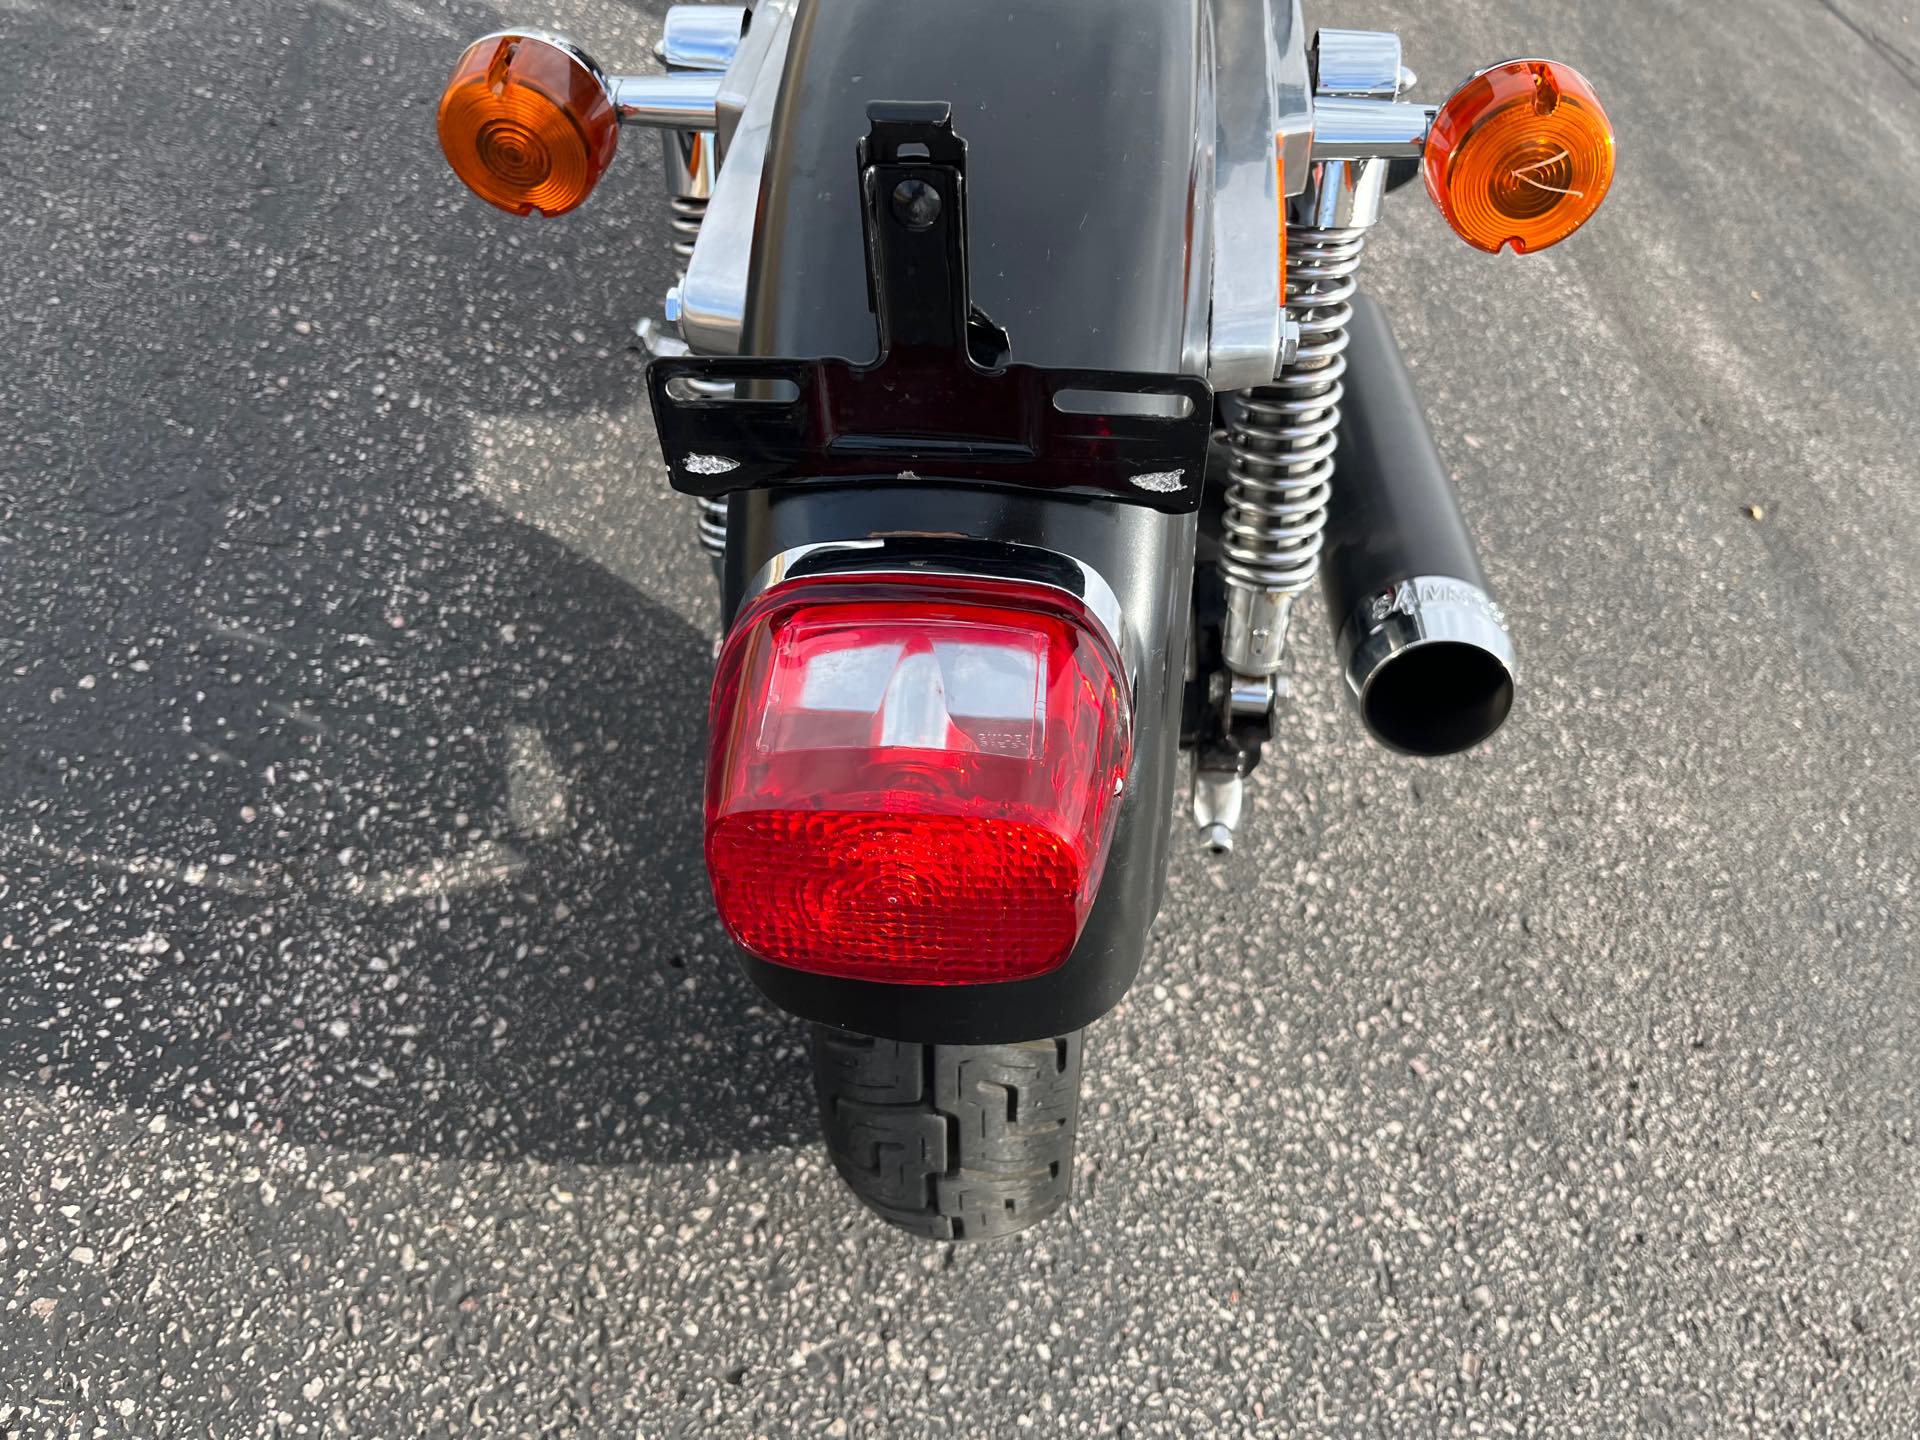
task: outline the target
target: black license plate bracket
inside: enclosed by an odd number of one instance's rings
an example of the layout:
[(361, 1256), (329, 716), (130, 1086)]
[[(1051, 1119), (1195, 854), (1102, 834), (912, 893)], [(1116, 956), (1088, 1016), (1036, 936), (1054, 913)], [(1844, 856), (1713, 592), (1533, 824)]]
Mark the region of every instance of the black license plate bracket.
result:
[(869, 107), (870, 134), (859, 147), (870, 297), (881, 340), (879, 358), (868, 366), (837, 358), (677, 357), (652, 361), (647, 375), (658, 433), (676, 490), (714, 498), (741, 490), (831, 484), (953, 482), (1000, 485), (1125, 501), (1179, 514), (1199, 508), (1212, 420), (1212, 392), (1203, 379), (1185, 375), (1056, 368), (1012, 363), (1010, 338), (971, 305), (966, 277), (965, 143), (953, 134), (949, 106), (890, 103)]

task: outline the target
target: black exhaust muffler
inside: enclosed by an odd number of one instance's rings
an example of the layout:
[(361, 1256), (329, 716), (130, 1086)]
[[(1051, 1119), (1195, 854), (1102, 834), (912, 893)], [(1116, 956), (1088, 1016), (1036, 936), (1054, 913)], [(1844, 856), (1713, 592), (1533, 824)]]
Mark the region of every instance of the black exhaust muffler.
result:
[(1472, 748), (1489, 738), (1506, 719), (1514, 699), (1515, 655), (1502, 611), (1493, 599), (1400, 350), (1381, 309), (1366, 296), (1354, 298), (1341, 427), (1322, 563), (1324, 597), (1350, 693), (1371, 735), (1393, 750), (1419, 756), (1443, 756)]

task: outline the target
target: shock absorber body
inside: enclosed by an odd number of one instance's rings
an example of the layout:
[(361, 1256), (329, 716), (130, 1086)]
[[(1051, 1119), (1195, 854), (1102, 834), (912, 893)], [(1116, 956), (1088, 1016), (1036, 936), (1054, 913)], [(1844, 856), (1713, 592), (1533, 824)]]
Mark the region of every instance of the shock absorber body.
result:
[(1332, 488), (1355, 280), (1369, 229), (1377, 221), (1388, 178), (1386, 159), (1316, 160), (1304, 191), (1288, 201), (1286, 315), (1298, 332), (1297, 346), (1272, 383), (1238, 392), (1221, 400), (1229, 464), (1218, 566), (1226, 596), (1220, 639), (1220, 671), (1211, 676), (1209, 742), (1196, 752), (1192, 814), (1204, 842), (1216, 853), (1229, 851), (1242, 813), (1244, 782), (1271, 736), (1277, 700), (1285, 694), (1286, 642), (1295, 600), (1318, 580)]
[[(686, 344), (679, 334), (680, 283), (691, 260), (712, 193), (715, 168), (715, 136), (709, 132), (667, 132), (663, 136), (669, 193), (671, 250), (676, 268), (676, 282), (666, 297), (666, 318), (674, 331), (668, 339), (682, 354)], [(727, 501), (702, 497), (696, 500), (698, 536), (703, 549), (715, 556), (725, 554), (727, 526)], [(666, 353), (657, 342), (654, 353)]]
[(1318, 569), (1333, 462), (1353, 279), (1365, 241), (1362, 230), (1290, 226), (1287, 311), (1301, 329), (1298, 353), (1270, 385), (1239, 392), (1228, 407), (1227, 443), (1231, 455), (1221, 556), (1229, 606), (1224, 642), (1225, 660), (1237, 676), (1266, 677), (1281, 672), (1293, 600), (1314, 582)]
[(1286, 310), (1301, 332), (1297, 352), (1269, 385), (1245, 390), (1225, 401), (1230, 461), (1220, 565), (1227, 590), (1227, 611), (1222, 643), (1235, 708), (1266, 708), (1285, 665), (1285, 646), (1294, 600), (1317, 581), (1331, 487), (1355, 281), (1369, 227), (1377, 220), (1389, 168), (1384, 160), (1317, 161), (1306, 189), (1288, 205)]
[[(673, 196), (670, 201), (670, 228), (672, 236), (671, 249), (679, 273), (683, 276), (691, 259), (708, 204), (707, 198), (694, 196)], [(706, 138), (703, 134), (690, 137), (697, 141)]]
[[(680, 285), (691, 262), (712, 195), (719, 162), (717, 134), (709, 130), (663, 129), (663, 165), (669, 208), (669, 241), (676, 281), (667, 293), (664, 310), (665, 328), (652, 318), (642, 322), (640, 335), (653, 354), (686, 354), (688, 347), (680, 329)], [(680, 5), (670, 9), (657, 52), (672, 74), (724, 72), (733, 59), (746, 23), (746, 7), (734, 5)], [(703, 549), (716, 556), (725, 553), (727, 508), (725, 500), (697, 499), (698, 536)]]
[[(680, 286), (696, 245), (712, 193), (715, 170), (715, 136), (710, 132), (663, 131), (664, 168), (668, 194), (670, 247), (675, 266), (675, 283), (668, 291), (664, 306), (665, 329), (651, 318), (641, 323), (640, 336), (654, 355), (685, 354), (688, 348), (680, 330)], [(696, 499), (698, 535), (702, 548), (714, 556), (725, 554), (727, 507), (725, 499)]]

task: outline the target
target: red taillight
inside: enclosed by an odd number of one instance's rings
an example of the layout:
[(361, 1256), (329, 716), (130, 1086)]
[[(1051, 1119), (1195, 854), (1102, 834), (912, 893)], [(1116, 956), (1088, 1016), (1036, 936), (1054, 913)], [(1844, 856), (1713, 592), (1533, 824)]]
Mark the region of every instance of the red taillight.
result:
[(899, 983), (968, 984), (1028, 978), (1058, 967), (1073, 949), (1097, 888), (1128, 767), (1131, 726), (1127, 694), (1112, 645), (1064, 593), (1018, 582), (873, 576), (793, 582), (744, 611), (728, 639), (715, 680), (706, 803), (706, 856), (720, 915), (737, 942), (765, 960), (817, 973)]

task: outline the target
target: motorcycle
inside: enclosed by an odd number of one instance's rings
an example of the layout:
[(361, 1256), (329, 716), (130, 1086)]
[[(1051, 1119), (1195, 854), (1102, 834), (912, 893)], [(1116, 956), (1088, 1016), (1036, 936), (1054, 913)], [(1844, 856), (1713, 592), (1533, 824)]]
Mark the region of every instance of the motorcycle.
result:
[(1234, 846), (1248, 788), (1286, 703), (1291, 611), (1317, 581), (1353, 708), (1378, 741), (1410, 756), (1452, 755), (1486, 742), (1513, 707), (1516, 654), (1386, 319), (1355, 282), (1387, 193), (1421, 182), (1457, 234), (1482, 251), (1532, 253), (1571, 236), (1603, 203), (1615, 164), (1612, 128), (1590, 84), (1568, 65), (1524, 58), (1478, 72), (1438, 106), (1416, 101), (1396, 34), (1304, 28), (1298, 0), (1037, 0), (764, 0), (671, 8), (652, 75), (611, 76), (565, 36), (524, 28), (481, 38), (459, 60), (438, 112), (449, 164), (479, 198), (519, 215), (561, 216), (587, 200), (629, 126), (661, 132), (678, 282), (640, 329), (661, 450), (720, 574), (726, 619), (708, 715), (704, 851), (718, 914), (756, 986), (808, 1023), (825, 1141), (840, 1175), (879, 1216), (920, 1235), (965, 1241), (1012, 1234), (1061, 1209), (1071, 1189), (1084, 1034), (1135, 980), (1164, 890), (1183, 763), (1192, 835), (1216, 853)]

